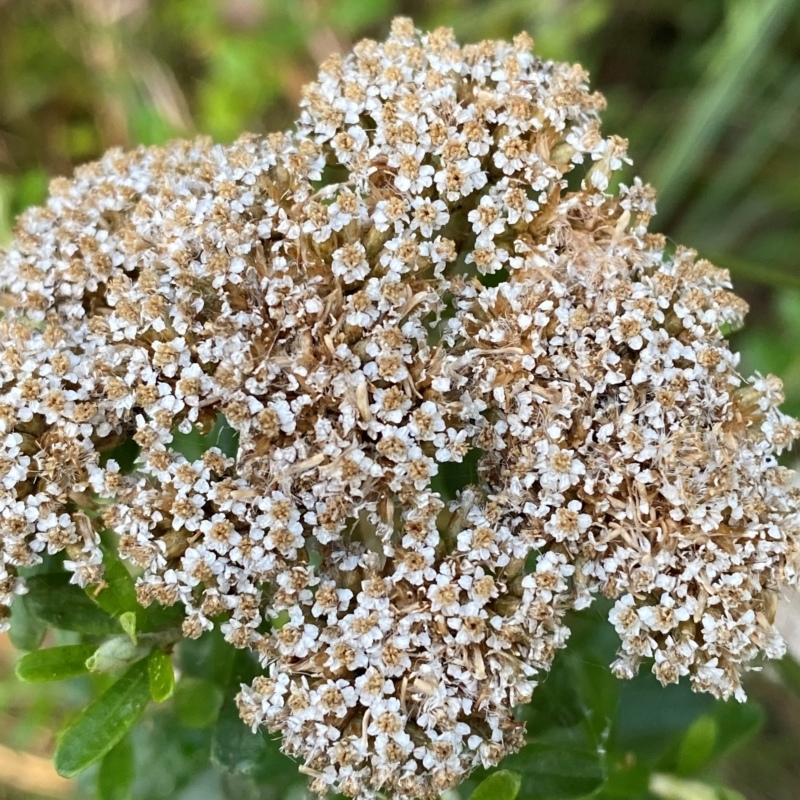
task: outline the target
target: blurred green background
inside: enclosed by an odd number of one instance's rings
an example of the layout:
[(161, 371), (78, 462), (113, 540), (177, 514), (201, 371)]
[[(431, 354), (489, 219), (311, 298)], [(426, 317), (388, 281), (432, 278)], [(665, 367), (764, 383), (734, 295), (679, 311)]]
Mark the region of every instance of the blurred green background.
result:
[[(316, 65), (333, 50), (345, 51), (364, 35), (383, 39), (393, 14), (412, 15), (420, 27), (451, 25), (462, 41), (510, 37), (524, 28), (534, 36), (537, 52), (545, 57), (580, 62), (591, 71), (593, 85), (609, 98), (604, 130), (628, 137), (636, 173), (659, 188), (660, 204), (655, 227), (731, 271), (737, 288), (752, 304), (748, 327), (733, 337), (746, 375), (757, 369), (780, 375), (786, 383), (788, 411), (800, 413), (800, 0), (345, 0), (0, 0), (0, 245), (11, 238), (13, 219), (26, 206), (42, 202), (49, 179), (115, 145), (128, 146), (204, 132), (223, 142), (246, 130), (267, 131), (291, 126), (301, 86), (315, 75)], [(12, 677), (13, 653), (0, 636), (0, 800), (84, 795), (53, 777), (47, 761), (58, 725), (83, 699), (79, 685), (22, 686)], [(796, 800), (800, 795), (800, 698), (768, 671), (751, 679), (748, 689), (768, 710), (760, 736), (722, 766), (722, 776), (749, 800)], [(197, 797), (211, 797), (201, 786)]]

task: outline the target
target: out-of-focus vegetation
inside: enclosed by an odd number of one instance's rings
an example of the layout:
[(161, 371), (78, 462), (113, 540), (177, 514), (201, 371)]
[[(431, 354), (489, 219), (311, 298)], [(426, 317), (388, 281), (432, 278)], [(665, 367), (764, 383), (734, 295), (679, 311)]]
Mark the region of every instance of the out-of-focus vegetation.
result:
[[(609, 101), (604, 130), (628, 137), (636, 172), (660, 189), (658, 228), (727, 268), (753, 307), (748, 328), (735, 334), (735, 345), (743, 353), (743, 372), (774, 372), (785, 379), (788, 411), (800, 415), (800, 99), (800, 0), (309, 0), (0, 0), (0, 244), (10, 237), (14, 215), (44, 198), (49, 178), (101, 154), (107, 147), (151, 143), (200, 132), (228, 141), (244, 130), (263, 131), (290, 127), (302, 85), (314, 76), (317, 63), (334, 50), (345, 51), (362, 36), (384, 37), (392, 14), (411, 14), (421, 27), (452, 25), (461, 40), (508, 37), (527, 28), (541, 56), (582, 62)], [(0, 799), (93, 795), (88, 784), (71, 789), (53, 778), (45, 761), (13, 762), (15, 751), (49, 758), (58, 726), (87, 701), (90, 679), (22, 687), (12, 675), (14, 657), (7, 641), (0, 641), (0, 772)], [(163, 725), (140, 728), (136, 735), (136, 798), (302, 798), (304, 790), (281, 778), (269, 789), (269, 763), (253, 767), (265, 773), (258, 789), (244, 779), (206, 769), (211, 742), (207, 727), (180, 719), (196, 702), (189, 697), (159, 711)], [(761, 733), (717, 770), (749, 800), (794, 800), (800, 796), (800, 679), (789, 670), (756, 676), (747, 687), (767, 711)], [(652, 758), (689, 777), (703, 766), (696, 749), (720, 747), (735, 744), (736, 726), (684, 691), (671, 694), (666, 705), (647, 694), (655, 685), (649, 676), (608, 700), (623, 717), (615, 737), (635, 750), (650, 736), (666, 748)], [(689, 800), (737, 796), (701, 793), (691, 782), (661, 785), (659, 797)], [(636, 763), (618, 762), (616, 781), (639, 780)], [(735, 723), (756, 728), (761, 713), (755, 708)], [(183, 666), (193, 681), (212, 681), (213, 676), (191, 674), (191, 657)], [(601, 797), (616, 798), (613, 781)], [(558, 699), (557, 675), (549, 691)], [(231, 736), (242, 727), (232, 719)], [(603, 692), (599, 683), (585, 691)]]

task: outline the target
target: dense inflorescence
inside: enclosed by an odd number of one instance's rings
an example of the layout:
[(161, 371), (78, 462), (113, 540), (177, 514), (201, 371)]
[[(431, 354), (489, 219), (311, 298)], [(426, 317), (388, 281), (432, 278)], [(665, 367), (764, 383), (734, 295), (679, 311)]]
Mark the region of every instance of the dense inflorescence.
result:
[[(305, 92), (297, 131), (217, 145), (202, 139), (107, 156), (52, 184), (48, 204), (22, 215), (12, 248), (0, 258), (6, 313), (0, 324), (0, 515), (0, 615), (25, 588), (17, 570), (63, 550), (78, 585), (99, 581), (102, 571), (99, 530), (114, 529), (121, 555), (140, 568), (139, 600), (186, 607), (183, 635), (195, 638), (218, 623), (230, 644), (256, 652), (265, 673), (238, 695), (243, 720), (282, 733), (287, 753), (302, 759), (319, 793), (332, 786), (352, 797), (430, 798), (523, 744), (524, 728), (512, 715), (568, 638), (564, 612), (587, 606), (596, 592), (616, 600), (610, 617), (622, 641), (614, 672), (628, 678), (646, 659), (664, 684), (688, 676), (697, 690), (741, 697), (740, 671), (759, 654), (776, 658), (784, 647), (772, 623), (776, 592), (797, 580), (798, 496), (775, 456), (799, 435), (798, 424), (776, 410), (783, 397), (777, 378), (742, 379), (721, 330), (739, 324), (747, 307), (729, 289), (728, 275), (683, 248), (668, 255), (663, 236), (647, 232), (655, 194), (638, 180), (609, 193), (613, 173), (627, 161), (625, 140), (600, 135), (601, 96), (589, 93), (581, 67), (538, 60), (528, 38), (458, 47), (448, 29), (422, 35), (399, 19), (385, 44), (363, 41), (348, 58), (331, 58)], [(194, 461), (183, 456), (173, 436), (219, 426), (220, 414), (239, 437), (234, 450), (212, 446)], [(139, 451), (132, 468), (121, 467), (120, 445), (132, 439)], [(478, 466), (457, 492), (451, 487), (464, 461)]]

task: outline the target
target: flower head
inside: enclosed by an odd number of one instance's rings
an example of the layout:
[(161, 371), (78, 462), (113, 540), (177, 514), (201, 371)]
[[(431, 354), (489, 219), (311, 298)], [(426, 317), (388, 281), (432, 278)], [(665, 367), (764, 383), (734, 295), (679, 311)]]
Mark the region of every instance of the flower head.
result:
[[(332, 786), (355, 798), (431, 798), (524, 743), (524, 726), (511, 715), (569, 637), (563, 615), (601, 593), (618, 600), (610, 616), (622, 641), (616, 672), (630, 676), (646, 658), (663, 683), (688, 675), (696, 688), (724, 697), (741, 695), (740, 673), (757, 654), (781, 655), (770, 612), (775, 591), (797, 581), (798, 497), (774, 456), (798, 437), (799, 425), (776, 409), (783, 395), (774, 377), (745, 382), (719, 329), (740, 323), (746, 306), (730, 292), (728, 275), (682, 248), (667, 256), (664, 237), (648, 232), (655, 193), (637, 180), (611, 194), (613, 173), (627, 160), (624, 140), (599, 133), (603, 97), (590, 93), (580, 67), (538, 60), (527, 37), (460, 47), (446, 28), (422, 35), (401, 18), (385, 43), (362, 41), (346, 59), (332, 58), (305, 92), (296, 132), (215, 145), (203, 139), (107, 156), (53, 183), (47, 205), (22, 215), (14, 245), (0, 260), (7, 312), (0, 324), (0, 478), (0, 609), (24, 588), (16, 570), (65, 549), (77, 584), (99, 580), (102, 559), (97, 528), (115, 529), (121, 555), (141, 567), (140, 601), (185, 605), (184, 635), (199, 636), (222, 613), (227, 641), (258, 653), (265, 673), (238, 695), (243, 720), (283, 733), (285, 750), (304, 761), (320, 794)], [(208, 432), (221, 414), (237, 435), (235, 448), (211, 447), (196, 461), (181, 453), (177, 437), (195, 427)], [(476, 483), (453, 490), (453, 477), (468, 457), (478, 461)], [(113, 455), (127, 438), (139, 448), (133, 470), (122, 470)], [(100, 499), (104, 512), (95, 525), (82, 511)], [(565, 177), (580, 165), (586, 174), (574, 190)]]

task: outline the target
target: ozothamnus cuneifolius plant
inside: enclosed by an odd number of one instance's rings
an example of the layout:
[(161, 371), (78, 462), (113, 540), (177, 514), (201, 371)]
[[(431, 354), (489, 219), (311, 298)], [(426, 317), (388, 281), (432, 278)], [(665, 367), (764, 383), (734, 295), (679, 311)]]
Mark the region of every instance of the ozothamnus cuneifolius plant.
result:
[[(742, 699), (741, 674), (756, 657), (780, 658), (784, 645), (773, 624), (777, 592), (796, 581), (799, 497), (775, 457), (800, 434), (800, 425), (777, 410), (783, 394), (776, 378), (743, 379), (721, 331), (740, 324), (747, 306), (731, 292), (728, 274), (648, 229), (656, 194), (637, 179), (618, 188), (613, 174), (628, 162), (625, 140), (600, 133), (601, 95), (589, 92), (581, 67), (537, 59), (527, 36), (460, 47), (446, 28), (423, 35), (399, 18), (386, 42), (363, 41), (346, 58), (332, 57), (304, 93), (296, 130), (217, 146), (204, 139), (108, 155), (52, 183), (48, 203), (21, 216), (11, 248), (0, 257), (0, 283), (5, 287), (2, 335), (0, 611), (6, 619), (14, 596), (27, 592), (20, 571), (49, 559), (99, 600), (110, 591), (103, 564), (130, 565), (140, 606), (177, 606), (183, 621), (151, 624), (136, 603), (112, 607), (132, 638), (116, 661), (156, 674), (177, 638), (196, 638), (217, 625), (231, 647), (252, 651), (261, 672), (237, 694), (243, 724), (276, 732), (321, 795), (333, 788), (352, 798), (433, 798), (524, 745), (525, 729), (513, 710), (528, 701), (570, 635), (564, 615), (605, 595), (620, 643), (613, 673), (631, 679), (644, 661), (664, 685), (686, 677), (697, 691)], [(178, 447), (194, 431), (202, 448)]]

